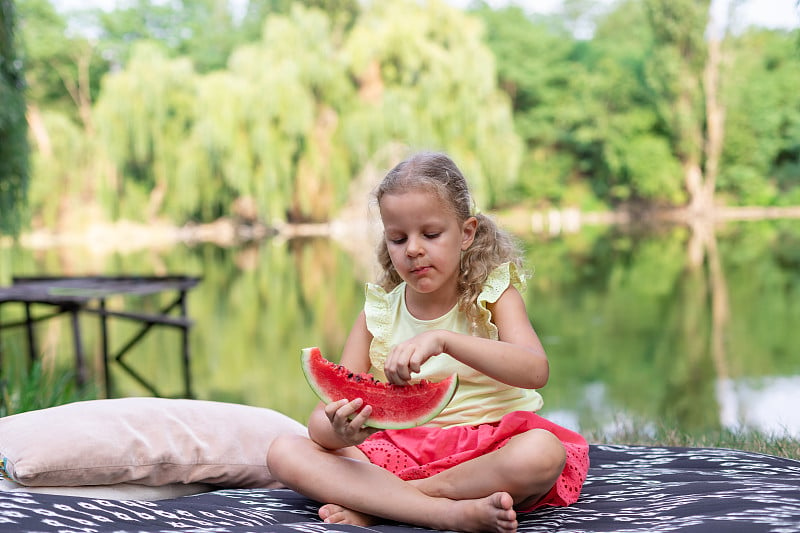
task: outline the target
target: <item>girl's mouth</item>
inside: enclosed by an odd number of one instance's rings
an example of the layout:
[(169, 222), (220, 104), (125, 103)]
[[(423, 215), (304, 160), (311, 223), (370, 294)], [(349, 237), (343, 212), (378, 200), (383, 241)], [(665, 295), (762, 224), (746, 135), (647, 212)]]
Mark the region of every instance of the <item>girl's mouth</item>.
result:
[(430, 266), (419, 266), (421, 267), (416, 267), (412, 269), (411, 268), (411, 273), (416, 275), (420, 275), (425, 273), (429, 271), (431, 268)]

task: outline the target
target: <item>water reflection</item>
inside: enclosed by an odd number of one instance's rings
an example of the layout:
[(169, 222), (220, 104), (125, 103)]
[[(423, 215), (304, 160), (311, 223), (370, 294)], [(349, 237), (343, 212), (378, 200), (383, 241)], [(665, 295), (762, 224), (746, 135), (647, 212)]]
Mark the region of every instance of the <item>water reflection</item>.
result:
[[(800, 221), (730, 223), (711, 232), (683, 227), (659, 227), (635, 232), (625, 227), (586, 227), (576, 233), (525, 237), (527, 263), (535, 272), (525, 296), (531, 317), (551, 359), (551, 381), (542, 392), (546, 402), (543, 414), (581, 431), (612, 431), (621, 425), (664, 424), (688, 431), (743, 427), (800, 433), (800, 421), (795, 417), (800, 377)], [(316, 400), (304, 380), (299, 364), (300, 348), (316, 344), (334, 360), (363, 302), (363, 283), (368, 279), (372, 245), (317, 239), (267, 240), (259, 245), (225, 249), (210, 244), (96, 257), (77, 249), (2, 250), (0, 282), (7, 284), (12, 275), (149, 274), (181, 273), (204, 277), (189, 297), (189, 314), (195, 322), (191, 340), (193, 389), (197, 398), (271, 407), (304, 421)], [(168, 395), (180, 395), (182, 385), (178, 354), (179, 340), (165, 331), (128, 356), (127, 361)], [(70, 365), (69, 330), (56, 324), (40, 328), (44, 359), (52, 366)], [(140, 385), (112, 367), (115, 390), (118, 396), (147, 395)], [(1, 342), (7, 367), (11, 354), (23, 355), (24, 339), (4, 334)], [(85, 322), (86, 352), (99, 351), (99, 337), (93, 323)], [(122, 328), (112, 337), (126, 338)]]
[(800, 376), (780, 376), (757, 379), (746, 378), (738, 380), (725, 379), (717, 381), (717, 398), (720, 408), (720, 420), (723, 427), (734, 431), (754, 429), (768, 434), (785, 435), (800, 439)]

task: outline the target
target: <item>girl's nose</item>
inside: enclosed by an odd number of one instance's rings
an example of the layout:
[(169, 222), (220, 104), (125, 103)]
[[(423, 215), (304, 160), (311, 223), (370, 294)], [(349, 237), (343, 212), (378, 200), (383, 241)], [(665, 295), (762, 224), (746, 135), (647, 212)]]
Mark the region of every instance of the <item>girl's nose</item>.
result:
[(415, 257), (421, 254), (423, 248), (419, 239), (415, 237), (408, 237), (407, 239), (406, 254), (410, 257)]

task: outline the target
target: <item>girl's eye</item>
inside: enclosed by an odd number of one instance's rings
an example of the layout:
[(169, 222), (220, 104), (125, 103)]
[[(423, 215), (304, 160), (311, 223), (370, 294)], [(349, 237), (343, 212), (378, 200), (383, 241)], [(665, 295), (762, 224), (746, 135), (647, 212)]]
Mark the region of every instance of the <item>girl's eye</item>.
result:
[(425, 234), (425, 237), (429, 239), (434, 239), (440, 236), (440, 233), (427, 233), (429, 234)]
[(406, 238), (404, 236), (403, 238), (391, 239), (390, 238), (390, 242), (397, 245), (402, 244), (406, 241)]

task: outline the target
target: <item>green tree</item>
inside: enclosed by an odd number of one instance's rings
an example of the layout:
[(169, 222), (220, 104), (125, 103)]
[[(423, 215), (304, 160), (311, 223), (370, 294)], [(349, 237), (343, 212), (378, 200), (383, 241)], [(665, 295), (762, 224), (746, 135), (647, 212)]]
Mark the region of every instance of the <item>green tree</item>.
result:
[(229, 0), (182, 0), (166, 3), (153, 0), (137, 0), (123, 7), (110, 11), (95, 10), (95, 18), (100, 30), (100, 45), (106, 55), (111, 56), (118, 65), (123, 65), (129, 60), (133, 44), (140, 40), (160, 41), (171, 56), (186, 56), (192, 59), (196, 72), (203, 73), (226, 68), (229, 57), (239, 45), (260, 41), (266, 18), (270, 15), (289, 15), (293, 5), (298, 4), (310, 9), (319, 9), (325, 12), (338, 27), (349, 28), (359, 13), (358, 0), (248, 0), (243, 13), (234, 13), (234, 3)]
[(180, 30), (183, 38), (176, 50), (177, 54), (190, 57), (197, 72), (207, 72), (225, 68), (229, 57), (236, 46), (241, 43), (233, 18), (228, 0), (182, 0), (180, 12), (184, 20)]
[(124, 212), (166, 216), (178, 221), (190, 219), (208, 221), (230, 213), (241, 198), (258, 207), (259, 216), (270, 223), (330, 220), (346, 202), (355, 177), (387, 147), (399, 143), (414, 148), (446, 149), (455, 155), (472, 179), (480, 202), (489, 206), (502, 200), (516, 178), (519, 150), (507, 98), (496, 88), (493, 57), (482, 41), (480, 24), (443, 2), (377, 4), (363, 13), (343, 40), (327, 12), (295, 5), (288, 15), (269, 14), (260, 42), (238, 47), (230, 58), (226, 70), (197, 75), (186, 57), (170, 59), (169, 50), (151, 43), (137, 47), (126, 68), (106, 76), (95, 115), (109, 154), (123, 177), (119, 193), (128, 205)]
[(264, 21), (269, 14), (290, 15), (293, 5), (300, 4), (309, 9), (319, 9), (325, 12), (332, 22), (334, 27), (349, 30), (357, 18), (361, 10), (358, 0), (248, 0), (241, 26), (241, 30), (249, 36), (244, 42), (258, 41), (262, 33)]
[[(610, 204), (633, 201), (664, 202), (680, 201), (681, 189), (674, 179), (680, 170), (653, 104), (651, 91), (644, 80), (647, 50), (651, 49), (653, 40), (640, 2), (624, 2), (605, 13), (594, 1), (569, 2), (566, 7), (572, 11), (580, 7), (578, 15), (568, 13), (559, 17), (533, 17), (514, 6), (497, 10), (484, 7), (477, 11), (488, 27), (488, 42), (497, 57), (500, 85), (512, 98), (516, 131), (525, 139), (526, 147), (520, 178), (521, 193), (535, 204), (567, 204), (592, 209), (597, 197)], [(588, 24), (596, 27), (592, 40), (580, 40), (573, 36), (574, 29)], [(594, 12), (596, 19), (580, 20)]]
[[(733, 37), (717, 31), (706, 34), (709, 23), (709, 2), (679, 1), (619, 1), (603, 12), (591, 1), (567, 2), (567, 12), (559, 18), (526, 16), (518, 6), (494, 11), (484, 6), (475, 12), (487, 23), (488, 42), (497, 57), (500, 84), (513, 100), (516, 129), (525, 139), (527, 148), (520, 182), (528, 196), (536, 201), (586, 204), (586, 190), (609, 203), (632, 202), (655, 206), (684, 206), (700, 212), (712, 205), (718, 174), (725, 171), (723, 158), (725, 115), (733, 107), (723, 90), (736, 83), (739, 95), (736, 112), (747, 113), (742, 104), (743, 93), (759, 83), (727, 78), (725, 40)], [(592, 24), (585, 13), (596, 13), (593, 38), (580, 41), (565, 31)], [(784, 150), (780, 175), (789, 175), (794, 152), (790, 149), (788, 158)], [(755, 54), (740, 46), (735, 53), (756, 58)], [(769, 99), (769, 106), (793, 97), (784, 95), (783, 100)], [(570, 13), (578, 6), (580, 17)], [(788, 81), (775, 84), (786, 87)]]
[(533, 203), (561, 201), (570, 182), (580, 178), (579, 155), (569, 149), (566, 143), (570, 133), (578, 127), (576, 121), (584, 112), (575, 113), (582, 81), (586, 79), (587, 71), (575, 59), (576, 41), (566, 29), (551, 19), (532, 19), (517, 5), (494, 10), (484, 4), (474, 12), (486, 25), (486, 41), (496, 58), (498, 83), (511, 100), (516, 131), (523, 140), (525, 147), (519, 178), (521, 193)]
[(191, 35), (191, 30), (185, 26), (186, 21), (180, 10), (180, 5), (173, 2), (165, 3), (148, 0), (136, 0), (125, 6), (108, 12), (100, 10), (96, 11), (97, 22), (99, 29), (99, 44), (105, 56), (109, 57), (115, 68), (124, 68), (131, 57), (135, 44), (143, 40), (160, 42), (164, 49), (174, 51), (180, 47), (186, 38), (186, 34)]
[(242, 41), (237, 30), (228, 0), (201, 0), (169, 2), (165, 3), (152, 0), (137, 0), (123, 7), (110, 11), (95, 10), (95, 15), (99, 29), (99, 45), (105, 55), (111, 58), (116, 65), (126, 65), (137, 42), (147, 40), (159, 42), (173, 56), (185, 55), (191, 58), (197, 72), (207, 72), (224, 68), (234, 47)]
[(183, 155), (181, 145), (191, 131), (196, 111), (196, 75), (188, 58), (170, 59), (158, 44), (142, 40), (134, 47), (132, 57), (126, 69), (106, 76), (103, 81), (103, 88), (95, 108), (99, 133), (105, 149), (123, 177), (117, 181), (117, 199), (120, 203), (123, 215), (148, 220), (163, 213), (162, 206), (168, 192), (170, 201), (178, 203), (191, 203), (198, 185), (171, 189), (170, 185)]
[(93, 106), (100, 89), (100, 78), (109, 67), (92, 40), (76, 32), (70, 32), (67, 18), (58, 13), (48, 0), (22, 0), (17, 3), (19, 8), (26, 67), (26, 77), (29, 83), (27, 112), (33, 149), (31, 155), (32, 174), (29, 199), (33, 224), (54, 229), (94, 218), (97, 213), (96, 207), (105, 191), (104, 178), (108, 174), (103, 172), (107, 160), (96, 144)]
[(15, 36), (15, 8), (12, 0), (0, 0), (0, 100), (3, 104), (0, 108), (0, 232), (17, 235), (21, 228), (21, 217), (24, 210), (29, 179), (27, 125), (25, 114), (24, 81), (22, 62), (17, 52), (17, 42)]
[(510, 102), (506, 94), (498, 89), (494, 56), (484, 42), (483, 28), (478, 20), (440, 1), (419, 2), (399, 1), (372, 4), (359, 18), (348, 38), (343, 52), (348, 61), (351, 76), (359, 82), (359, 105), (343, 124), (350, 149), (371, 155), (393, 142), (403, 142), (414, 148), (434, 148), (449, 151), (470, 178), (478, 202), (485, 207), (495, 206), (511, 200), (510, 190), (516, 185), (522, 146), (514, 129)]
[(28, 96), (34, 137), (40, 142), (38, 124), (40, 110), (45, 109), (62, 112), (71, 119), (80, 123), (87, 132), (93, 131), (91, 112), (93, 101), (99, 90), (99, 79), (108, 69), (108, 63), (100, 57), (100, 53), (91, 40), (79, 34), (68, 32), (68, 21), (54, 9), (49, 0), (22, 0), (17, 3), (19, 10), (23, 48), (26, 66), (26, 79), (29, 85)]
[(658, 113), (664, 123), (672, 151), (678, 159), (683, 170), (684, 187), (688, 197), (690, 210), (699, 212), (712, 208), (721, 139), (722, 118), (718, 100), (718, 84), (720, 45), (720, 36), (711, 34), (709, 40), (705, 41), (705, 33), (709, 25), (710, 0), (645, 0), (646, 13), (653, 36), (653, 47), (645, 69), (646, 82), (655, 94)]
[(646, 202), (657, 205), (680, 205), (685, 199), (681, 182), (682, 168), (672, 149), (671, 138), (660, 111), (660, 106), (670, 107), (651, 88), (648, 78), (655, 47), (653, 31), (648, 23), (645, 6), (639, 1), (627, 1), (620, 4), (600, 20), (592, 44), (593, 54), (585, 57), (589, 62), (594, 75), (593, 107), (589, 115), (596, 117), (590, 129), (592, 142), (600, 148), (601, 160), (593, 162), (593, 168), (607, 169), (600, 175), (601, 181), (593, 187), (597, 193), (613, 202)]
[[(341, 134), (341, 124), (355, 97), (354, 87), (347, 75), (346, 64), (329, 15), (319, 9), (306, 9), (296, 4), (289, 15), (272, 15), (267, 20), (261, 42), (255, 47), (242, 50), (231, 62), (231, 73), (239, 79), (247, 80), (250, 84), (249, 107), (257, 111), (260, 120), (250, 125), (251, 149), (254, 161), (260, 162), (249, 177), (249, 190), (260, 203), (270, 202), (267, 213), (273, 218), (283, 217), (292, 222), (329, 220), (337, 207), (342, 205), (354, 172), (353, 161), (347, 154)], [(242, 109), (242, 119), (246, 120), (249, 110)], [(269, 191), (278, 192), (273, 200)]]
[(725, 71), (724, 97), (726, 102), (726, 135), (720, 170), (719, 190), (734, 202), (752, 205), (800, 205), (800, 92), (796, 91), (800, 84), (800, 52), (795, 45), (796, 37), (785, 31), (755, 29), (731, 39), (731, 64)]

